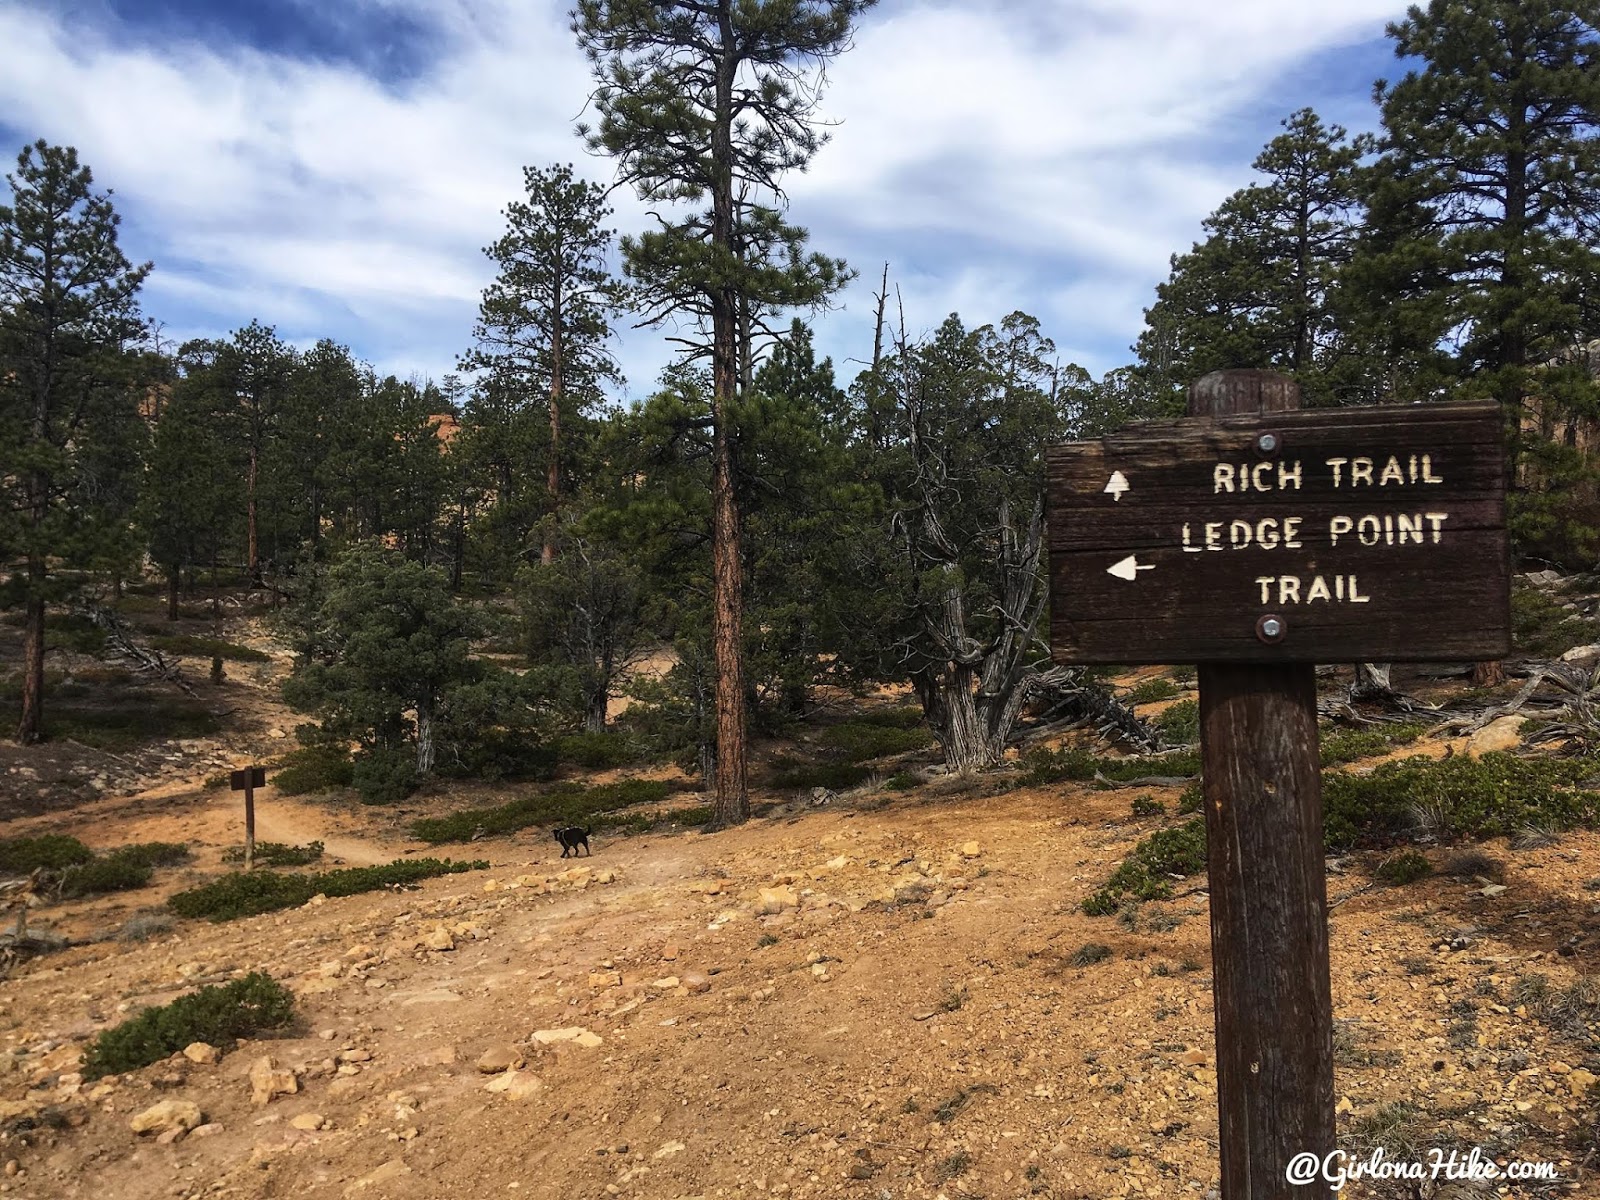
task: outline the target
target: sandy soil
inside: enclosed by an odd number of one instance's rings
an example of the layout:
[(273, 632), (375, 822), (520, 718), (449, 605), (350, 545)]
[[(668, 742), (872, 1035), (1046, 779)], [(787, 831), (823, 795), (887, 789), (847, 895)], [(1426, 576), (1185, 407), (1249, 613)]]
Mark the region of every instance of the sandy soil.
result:
[[(20, 966), (0, 991), (0, 1191), (27, 1198), (316, 1197), (368, 1200), (470, 1197), (1017, 1197), (1208, 1196), (1218, 1181), (1207, 898), (1200, 878), (1127, 920), (1085, 917), (1078, 907), (1143, 836), (1173, 818), (1132, 818), (1133, 796), (1149, 792), (1172, 808), (1177, 789), (935, 789), (854, 794), (821, 808), (791, 802), (733, 832), (594, 839), (594, 857), (565, 862), (541, 829), (446, 850), (489, 860), (489, 869), (221, 925), (180, 921), (137, 941), (117, 936), (130, 920), (157, 914), (166, 895), (219, 873), (223, 849), (240, 841), (240, 797), (201, 785), (212, 760), (238, 761), (279, 746), (293, 719), (272, 704), (265, 670), (245, 729), (215, 740), (202, 771), (177, 760), (153, 784), (8, 821), (5, 834), (69, 831), (97, 848), (148, 840), (189, 842), (197, 856), (144, 891), (40, 909), (34, 921), (78, 943)], [(1560, 1164), (1561, 1185), (1512, 1195), (1595, 1195), (1600, 993), (1560, 1018), (1528, 1004), (1540, 975), (1552, 995), (1596, 977), (1600, 836), (1585, 832), (1537, 850), (1479, 847), (1490, 859), (1401, 888), (1373, 884), (1374, 855), (1331, 863), (1330, 887), (1341, 1147), (1473, 1148)], [(213, 1065), (170, 1061), (96, 1083), (76, 1071), (85, 1040), (139, 1009), (255, 969), (273, 974), (297, 994), (300, 1022), (285, 1035), (228, 1047)], [(373, 864), (424, 850), (405, 836), (406, 810), (284, 796), (259, 793), (258, 837), (283, 842), (323, 841), (329, 860)], [(129, 1129), (132, 1116), (163, 1100), (193, 1101), (208, 1128), (166, 1145)], [(247, 1073), (263, 1054), (295, 1073), (297, 1091), (254, 1105)], [(457, 791), (418, 802), (437, 809), (516, 794), (508, 787)], [(513, 1073), (480, 1072), (480, 1057), (497, 1047), (524, 1064)], [(1346, 1196), (1412, 1196), (1357, 1185)], [(594, 1036), (550, 1041), (549, 1032), (576, 1028)], [(1500, 869), (1504, 891), (1473, 875)], [(1448, 869), (1453, 850), (1427, 853)]]

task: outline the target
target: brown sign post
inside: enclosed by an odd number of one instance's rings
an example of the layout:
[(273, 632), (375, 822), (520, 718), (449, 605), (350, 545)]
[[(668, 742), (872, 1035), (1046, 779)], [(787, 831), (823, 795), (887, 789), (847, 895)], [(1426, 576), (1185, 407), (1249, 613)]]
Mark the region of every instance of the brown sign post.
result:
[(231, 775), (231, 790), (238, 791), (243, 790), (245, 794), (245, 821), (244, 866), (247, 871), (253, 868), (253, 862), (255, 842), (254, 833), (254, 788), (265, 785), (265, 771), (263, 767), (254, 766), (233, 771)]
[(1296, 1153), (1330, 1154), (1335, 1139), (1330, 978), (1314, 663), (1494, 659), (1509, 652), (1509, 562), (1505, 527), (1503, 428), (1493, 403), (1301, 411), (1298, 386), (1287, 377), (1259, 370), (1207, 375), (1190, 389), (1189, 418), (1135, 426), (1097, 442), (1055, 446), (1049, 452), (1052, 646), (1059, 663), (1197, 663), (1212, 938), (1223, 1200), (1275, 1200), (1297, 1193), (1285, 1170)]

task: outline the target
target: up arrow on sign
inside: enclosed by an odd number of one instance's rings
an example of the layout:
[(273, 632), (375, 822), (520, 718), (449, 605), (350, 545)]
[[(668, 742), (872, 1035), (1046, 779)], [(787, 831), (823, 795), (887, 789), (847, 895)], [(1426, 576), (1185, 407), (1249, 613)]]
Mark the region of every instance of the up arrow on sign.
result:
[(1125, 580), (1132, 581), (1136, 579), (1137, 572), (1155, 569), (1153, 564), (1139, 564), (1135, 555), (1130, 555), (1107, 568), (1107, 573)]
[(1119, 470), (1114, 470), (1103, 490), (1104, 493), (1112, 494), (1114, 501), (1120, 501), (1121, 495), (1131, 489), (1125, 474)]

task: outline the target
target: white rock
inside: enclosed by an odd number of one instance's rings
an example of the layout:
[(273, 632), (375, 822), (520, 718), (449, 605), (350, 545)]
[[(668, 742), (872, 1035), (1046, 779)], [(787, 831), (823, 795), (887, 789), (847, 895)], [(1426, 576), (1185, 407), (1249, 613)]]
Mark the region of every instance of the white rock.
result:
[(129, 1126), (136, 1134), (174, 1130), (185, 1131), (193, 1129), (203, 1123), (202, 1111), (196, 1103), (184, 1100), (166, 1100), (147, 1108), (130, 1119)]

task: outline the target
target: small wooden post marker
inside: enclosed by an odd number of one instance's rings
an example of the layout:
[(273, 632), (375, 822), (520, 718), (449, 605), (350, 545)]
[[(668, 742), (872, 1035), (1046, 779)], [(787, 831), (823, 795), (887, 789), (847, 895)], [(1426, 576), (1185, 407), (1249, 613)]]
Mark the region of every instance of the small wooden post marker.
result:
[(265, 769), (261, 767), (248, 767), (231, 772), (231, 789), (235, 791), (243, 790), (245, 794), (245, 820), (244, 865), (246, 871), (252, 869), (255, 845), (254, 826), (254, 788), (265, 785)]
[(1489, 661), (1509, 652), (1509, 563), (1505, 524), (1502, 419), (1492, 402), (1302, 412), (1295, 381), (1268, 371), (1226, 371), (1206, 376), (1189, 389), (1189, 418), (1133, 426), (1100, 440), (1050, 448), (1051, 648), (1058, 663), (1197, 664), (1213, 959), (1222, 1200), (1283, 1200), (1305, 1192), (1285, 1171), (1298, 1154), (1328, 1155), (1335, 1147), (1331, 996), (1314, 664), (1360, 661)]

